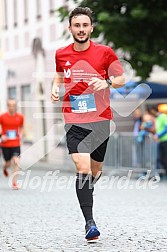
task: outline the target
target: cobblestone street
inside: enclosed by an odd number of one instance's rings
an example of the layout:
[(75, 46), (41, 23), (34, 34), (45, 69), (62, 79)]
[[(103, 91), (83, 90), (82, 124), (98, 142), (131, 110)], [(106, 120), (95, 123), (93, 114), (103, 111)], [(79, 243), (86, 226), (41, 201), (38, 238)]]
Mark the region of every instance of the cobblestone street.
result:
[[(22, 189), (15, 191), (9, 188), (8, 181), (3, 175), (1, 170), (0, 177), (0, 251), (6, 252), (10, 251), (19, 252), (38, 252), (42, 251), (49, 252), (56, 252), (71, 251), (78, 252), (82, 251), (109, 252), (127, 252), (125, 251), (149, 252), (154, 251), (167, 252), (167, 224), (166, 220), (167, 208), (167, 181), (157, 183), (155, 189), (145, 188), (147, 189), (136, 189), (136, 180), (130, 180), (130, 186), (126, 189), (120, 189), (116, 184), (111, 187), (107, 181), (107, 186), (104, 186), (104, 180), (99, 181), (96, 186), (94, 198), (94, 217), (101, 233), (100, 239), (98, 243), (88, 244), (84, 237), (84, 221), (76, 197), (75, 192), (74, 173), (62, 173), (58, 174), (57, 183), (54, 182), (53, 187), (49, 182), (45, 183), (43, 177), (47, 172), (43, 170), (34, 170), (34, 171), (23, 171), (24, 175), (20, 175), (19, 179), (22, 183)], [(30, 176), (26, 182), (25, 178), (29, 172)]]

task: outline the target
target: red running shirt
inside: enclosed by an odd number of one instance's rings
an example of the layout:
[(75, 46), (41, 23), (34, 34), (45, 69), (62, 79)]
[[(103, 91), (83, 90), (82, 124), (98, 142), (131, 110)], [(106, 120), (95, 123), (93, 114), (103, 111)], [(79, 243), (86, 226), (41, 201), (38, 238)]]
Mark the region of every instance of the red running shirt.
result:
[(65, 93), (64, 97), (62, 110), (64, 115), (65, 123), (85, 123), (103, 121), (112, 119), (112, 112), (110, 106), (110, 89), (108, 88), (98, 91), (93, 91), (93, 85), (89, 86), (88, 84), (92, 77), (96, 77), (102, 79), (107, 79), (112, 76), (119, 76), (123, 74), (123, 70), (122, 66), (113, 50), (109, 47), (104, 45), (98, 44), (90, 41), (90, 45), (88, 49), (83, 51), (75, 51), (72, 44), (66, 47), (58, 49), (55, 56), (56, 66), (56, 71), (59, 72), (64, 73), (64, 77)]
[(7, 113), (2, 114), (0, 117), (0, 123), (2, 130), (2, 135), (6, 135), (8, 136), (8, 140), (1, 143), (1, 146), (4, 147), (15, 147), (20, 146), (20, 142), (19, 131), (21, 126), (22, 128), (24, 121), (24, 116), (18, 113), (14, 113), (16, 114), (12, 115), (7, 112)]

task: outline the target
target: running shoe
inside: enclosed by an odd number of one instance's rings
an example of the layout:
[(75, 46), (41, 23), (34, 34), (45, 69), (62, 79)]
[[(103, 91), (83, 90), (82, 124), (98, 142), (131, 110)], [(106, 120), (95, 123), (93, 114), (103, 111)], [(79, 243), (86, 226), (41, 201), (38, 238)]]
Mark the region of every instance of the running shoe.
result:
[(8, 177), (9, 175), (9, 174), (6, 168), (4, 168), (3, 171), (4, 176)]
[(88, 242), (93, 242), (97, 240), (98, 240), (98, 239), (100, 235), (100, 234), (99, 230), (98, 230), (96, 225), (93, 219), (91, 219), (87, 221), (85, 228), (86, 234), (85, 238), (86, 238)]

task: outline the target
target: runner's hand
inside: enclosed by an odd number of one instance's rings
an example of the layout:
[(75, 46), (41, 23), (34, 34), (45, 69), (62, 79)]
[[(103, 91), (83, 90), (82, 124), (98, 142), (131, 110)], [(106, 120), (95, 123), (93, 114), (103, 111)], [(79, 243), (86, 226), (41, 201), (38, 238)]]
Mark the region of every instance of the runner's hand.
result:
[(94, 85), (94, 90), (97, 91), (102, 90), (108, 88), (108, 84), (107, 84), (106, 80), (98, 79), (100, 78), (93, 77), (89, 83), (89, 85), (93, 85), (92, 84)]
[(5, 142), (9, 139), (8, 138), (6, 135), (2, 135), (1, 137), (1, 141), (4, 142)]
[(59, 87), (54, 87), (54, 85), (52, 89), (51, 98), (52, 102), (55, 102), (60, 101), (59, 91)]

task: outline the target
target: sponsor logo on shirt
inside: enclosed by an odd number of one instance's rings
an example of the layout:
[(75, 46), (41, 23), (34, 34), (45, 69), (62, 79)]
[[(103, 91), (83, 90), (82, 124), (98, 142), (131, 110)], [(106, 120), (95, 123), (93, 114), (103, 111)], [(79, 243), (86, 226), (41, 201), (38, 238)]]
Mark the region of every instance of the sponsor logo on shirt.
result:
[(69, 69), (65, 70), (67, 69), (64, 69), (64, 74), (65, 78), (70, 78), (71, 74), (71, 70)]
[(67, 61), (65, 65), (66, 66), (70, 66), (71, 65), (70, 61)]

